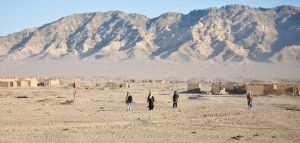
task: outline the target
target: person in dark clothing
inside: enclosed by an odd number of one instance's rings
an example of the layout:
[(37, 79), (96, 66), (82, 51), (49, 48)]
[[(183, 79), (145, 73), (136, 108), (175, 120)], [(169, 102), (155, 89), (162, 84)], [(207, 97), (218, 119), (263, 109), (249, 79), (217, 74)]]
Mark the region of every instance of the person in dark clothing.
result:
[(127, 111), (130, 111), (131, 109), (132, 97), (130, 93), (128, 92), (127, 91), (126, 99), (127, 100), (125, 100), (128, 105), (127, 107)]
[(155, 102), (154, 97), (151, 93), (151, 91), (149, 91), (149, 95), (148, 96), (147, 101), (149, 104), (149, 110), (152, 111), (154, 107), (154, 100)]
[(252, 108), (252, 104), (253, 96), (251, 93), (251, 91), (249, 91), (249, 93), (247, 95), (248, 105), (248, 109)]
[(177, 91), (174, 91), (173, 100), (173, 108), (177, 108), (177, 104), (179, 96), (177, 93)]

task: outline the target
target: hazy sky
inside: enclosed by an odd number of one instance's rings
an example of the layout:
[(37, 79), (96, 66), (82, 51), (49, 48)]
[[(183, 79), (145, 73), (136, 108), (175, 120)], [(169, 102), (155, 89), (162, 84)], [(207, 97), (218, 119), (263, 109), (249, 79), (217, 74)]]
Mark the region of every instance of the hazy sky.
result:
[(257, 7), (270, 8), (282, 5), (290, 5), (300, 7), (300, 0), (0, 0), (0, 15), (1, 19), (0, 26), (0, 36), (5, 36), (12, 33), (21, 31), (28, 28), (32, 28), (41, 26), (45, 24), (59, 19), (63, 17), (71, 15), (75, 13), (101, 12), (105, 12), (109, 11), (116, 10), (122, 11), (126, 13), (136, 13), (140, 14), (145, 15), (150, 18), (158, 17), (160, 15), (167, 12), (177, 12), (181, 13), (186, 14), (193, 10), (198, 9), (203, 9), (211, 7), (215, 7), (219, 8), (225, 5), (236, 4), (240, 4), (247, 5), (253, 7)]

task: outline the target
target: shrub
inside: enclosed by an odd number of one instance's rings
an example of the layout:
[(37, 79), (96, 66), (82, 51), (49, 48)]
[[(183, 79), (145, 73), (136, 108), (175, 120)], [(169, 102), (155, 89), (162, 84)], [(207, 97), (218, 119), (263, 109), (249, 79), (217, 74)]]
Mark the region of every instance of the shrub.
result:
[(240, 135), (236, 135), (238, 136), (233, 137), (233, 139), (240, 140), (244, 139), (244, 136)]

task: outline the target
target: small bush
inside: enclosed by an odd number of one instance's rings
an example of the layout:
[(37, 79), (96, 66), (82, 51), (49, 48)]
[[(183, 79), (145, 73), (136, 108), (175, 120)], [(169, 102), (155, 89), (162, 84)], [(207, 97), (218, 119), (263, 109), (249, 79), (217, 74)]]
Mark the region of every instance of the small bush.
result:
[(259, 136), (261, 135), (257, 133), (253, 136)]
[(68, 131), (70, 129), (68, 128), (64, 128), (63, 131)]
[(43, 110), (39, 108), (39, 109), (32, 110), (34, 111), (38, 111)]
[(48, 112), (43, 113), (49, 116), (50, 116), (52, 115)]
[(244, 139), (244, 136), (240, 135), (233, 137), (233, 139), (240, 140)]
[(73, 100), (66, 100), (68, 101), (62, 103), (60, 104), (68, 105), (73, 103), (75, 101)]
[(277, 138), (277, 136), (272, 136), (272, 138)]
[(196, 134), (197, 132), (196, 131), (192, 131), (191, 133)]

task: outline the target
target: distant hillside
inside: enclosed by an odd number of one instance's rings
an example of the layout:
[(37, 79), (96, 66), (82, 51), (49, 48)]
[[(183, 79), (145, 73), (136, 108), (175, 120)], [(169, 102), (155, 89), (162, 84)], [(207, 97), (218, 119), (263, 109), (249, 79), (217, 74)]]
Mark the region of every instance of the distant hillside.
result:
[(221, 63), (232, 62), (246, 62), (251, 61), (277, 63), (300, 63), (300, 8), (289, 6), (282, 6), (270, 9), (254, 8), (242, 5), (231, 5), (218, 8), (212, 8), (201, 10), (195, 10), (186, 15), (179, 13), (166, 13), (154, 19), (150, 19), (145, 16), (136, 14), (128, 14), (118, 11), (112, 11), (104, 13), (98, 13), (75, 14), (44, 25), (40, 27), (29, 29), (0, 38), (0, 61), (18, 61), (22, 60), (29, 61), (46, 60), (83, 59), (97, 61), (121, 61), (131, 59), (151, 59), (168, 60), (180, 62), (193, 61), (193, 62), (206, 61)]

